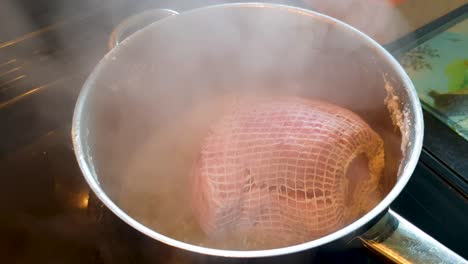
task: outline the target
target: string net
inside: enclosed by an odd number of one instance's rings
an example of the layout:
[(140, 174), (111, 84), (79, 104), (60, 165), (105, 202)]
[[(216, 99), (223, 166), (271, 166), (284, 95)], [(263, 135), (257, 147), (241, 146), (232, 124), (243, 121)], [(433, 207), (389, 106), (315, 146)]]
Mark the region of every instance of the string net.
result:
[[(222, 237), (229, 233), (244, 239), (253, 239), (257, 242), (275, 241), (282, 244), (298, 243), (311, 240), (332, 232), (351, 222), (367, 209), (366, 202), (370, 194), (376, 191), (384, 163), (383, 140), (360, 117), (348, 110), (325, 102), (308, 100), (294, 97), (240, 100), (236, 102), (228, 113), (212, 127), (202, 146), (199, 157), (194, 166), (191, 181), (193, 210), (200, 226), (209, 237)], [(364, 171), (366, 175), (347, 175), (347, 170), (351, 162), (356, 159), (357, 163), (352, 166), (364, 167), (353, 172)], [(358, 155), (366, 158), (357, 160)]]

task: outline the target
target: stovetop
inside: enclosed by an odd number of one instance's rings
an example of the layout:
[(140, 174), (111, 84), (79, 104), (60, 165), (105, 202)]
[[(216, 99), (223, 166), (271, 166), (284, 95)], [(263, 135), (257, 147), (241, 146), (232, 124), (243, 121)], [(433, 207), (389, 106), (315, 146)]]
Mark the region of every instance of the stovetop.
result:
[[(138, 6), (119, 3), (109, 8), (97, 6), (93, 10), (31, 33), (0, 43), (0, 139), (0, 230), (0, 259), (6, 263), (328, 263), (384, 263), (363, 248), (354, 245), (347, 248), (324, 247), (317, 251), (308, 251), (287, 256), (264, 259), (225, 259), (203, 256), (170, 247), (146, 237), (124, 223), (114, 215), (93, 195), (83, 178), (75, 159), (70, 138), (70, 125), (74, 104), (82, 84), (92, 68), (107, 50), (107, 39), (114, 26), (126, 16), (140, 9), (148, 8), (148, 3)], [(407, 187), (392, 205), (393, 209), (441, 242), (466, 258), (468, 251), (466, 222), (467, 195), (444, 177), (447, 170), (430, 151), (424, 151), (414, 174)], [(167, 3), (159, 3), (164, 7), (173, 7)]]

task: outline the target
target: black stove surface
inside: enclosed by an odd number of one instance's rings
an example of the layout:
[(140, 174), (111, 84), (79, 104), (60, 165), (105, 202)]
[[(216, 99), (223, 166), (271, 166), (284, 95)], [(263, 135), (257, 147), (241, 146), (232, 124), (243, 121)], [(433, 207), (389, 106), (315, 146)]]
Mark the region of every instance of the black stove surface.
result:
[[(106, 51), (107, 39), (113, 27), (124, 17), (149, 5), (140, 6), (121, 4), (110, 8), (97, 8), (73, 19), (15, 40), (0, 43), (0, 138), (0, 170), (2, 183), (0, 190), (0, 260), (5, 263), (261, 263), (384, 263), (362, 248), (354, 245), (347, 248), (322, 248), (317, 251), (308, 251), (287, 256), (264, 259), (225, 259), (203, 256), (170, 247), (146, 237), (124, 223), (107, 209), (90, 191), (76, 163), (70, 139), (70, 123), (76, 97), (86, 76)], [(443, 179), (444, 167), (437, 164), (437, 158), (425, 151), (417, 168), (407, 187), (393, 204), (392, 208), (429, 234), (466, 258), (468, 251), (468, 243), (462, 243), (468, 236), (466, 225), (466, 196)], [(175, 8), (167, 3), (161, 3), (164, 7)]]

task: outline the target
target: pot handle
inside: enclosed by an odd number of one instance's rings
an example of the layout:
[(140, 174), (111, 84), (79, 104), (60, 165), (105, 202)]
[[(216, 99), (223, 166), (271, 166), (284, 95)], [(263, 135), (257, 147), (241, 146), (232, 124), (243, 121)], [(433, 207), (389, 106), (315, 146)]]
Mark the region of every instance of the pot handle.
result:
[(419, 263), (423, 264), (440, 263), (454, 264), (461, 263), (468, 263), (466, 260), (437, 241), (428, 235), (392, 210), (389, 210), (378, 223), (359, 237), (364, 246), (392, 261), (396, 263)]
[(125, 38), (137, 31), (157, 21), (170, 16), (178, 14), (178, 12), (168, 9), (150, 9), (142, 12), (131, 16), (122, 21), (112, 32), (108, 42), (108, 46), (109, 50), (115, 47), (121, 43)]

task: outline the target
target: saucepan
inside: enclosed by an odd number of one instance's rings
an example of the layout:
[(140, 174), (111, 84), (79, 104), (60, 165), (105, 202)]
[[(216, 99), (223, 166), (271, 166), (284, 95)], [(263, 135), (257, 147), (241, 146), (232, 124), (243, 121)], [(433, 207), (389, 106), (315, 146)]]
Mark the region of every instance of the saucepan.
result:
[[(75, 153), (80, 167), (86, 180), (99, 199), (114, 213), (129, 225), (151, 238), (175, 247), (207, 255), (242, 258), (276, 256), (314, 249), (331, 244), (341, 246), (355, 240), (394, 261), (402, 263), (464, 263), (465, 260), (414, 226), (389, 208), (408, 182), (418, 161), (423, 141), (423, 120), (421, 107), (412, 82), (397, 61), (375, 41), (349, 25), (319, 13), (294, 7), (274, 4), (243, 3), (211, 6), (180, 13), (169, 10), (151, 10), (125, 20), (114, 32), (109, 43), (112, 48), (91, 73), (79, 95), (74, 114), (72, 132)], [(385, 167), (380, 186), (383, 195), (373, 208), (356, 220), (336, 231), (313, 240), (277, 248), (253, 249), (233, 248), (207, 243), (201, 239), (190, 219), (190, 197), (187, 193), (187, 174), (194, 159), (197, 147), (210, 124), (223, 109), (226, 98), (242, 94), (261, 96), (265, 94), (296, 96), (328, 101), (349, 109), (360, 115), (383, 139), (385, 147)], [(138, 30), (140, 24), (146, 25)]]

